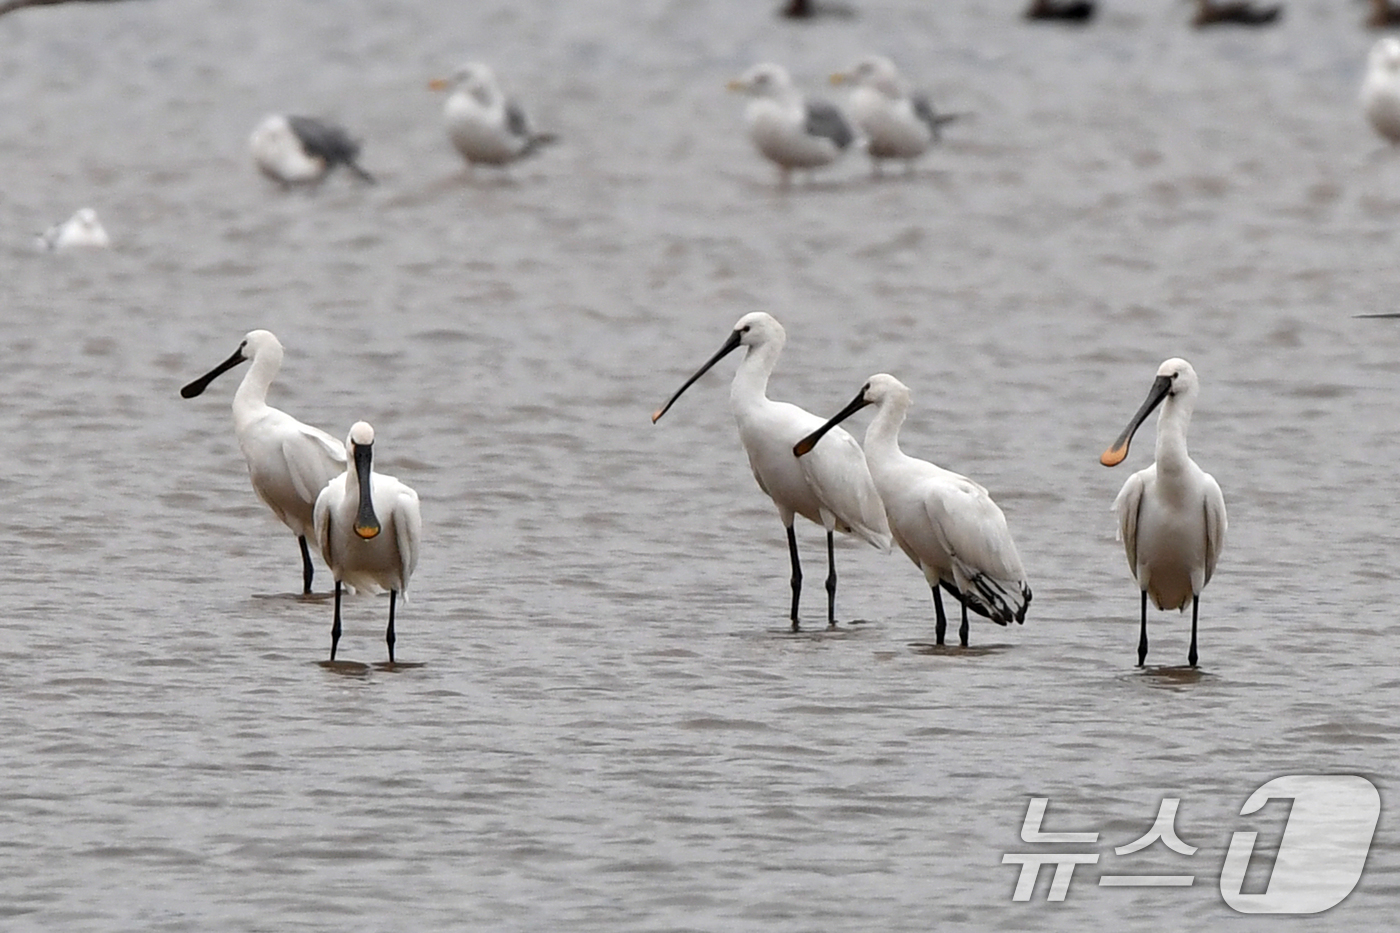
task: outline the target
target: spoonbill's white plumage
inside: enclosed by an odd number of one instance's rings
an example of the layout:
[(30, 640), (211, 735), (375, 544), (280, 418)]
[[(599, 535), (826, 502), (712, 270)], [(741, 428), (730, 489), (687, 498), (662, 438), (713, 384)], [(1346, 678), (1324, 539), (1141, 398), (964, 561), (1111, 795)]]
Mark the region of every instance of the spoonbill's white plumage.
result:
[(883, 508), (859, 444), (845, 431), (837, 431), (820, 455), (800, 460), (793, 455), (792, 445), (822, 423), (820, 418), (792, 404), (770, 400), (766, 394), (768, 380), (785, 342), (785, 331), (776, 319), (764, 312), (754, 312), (741, 317), (721, 349), (681, 386), (652, 419), (654, 424), (690, 386), (727, 354), (742, 346), (746, 351), (731, 385), (730, 404), (756, 481), (776, 506), (787, 534), (792, 572), (791, 628), (800, 630), (798, 611), (802, 577), (794, 529), (794, 516), (799, 514), (826, 529), (829, 570), (826, 586), (828, 597), (828, 626), (835, 626), (836, 573), (834, 566), (834, 530), (854, 535), (882, 550), (890, 548), (890, 532)]
[(1360, 100), (1364, 113), (1374, 129), (1391, 143), (1400, 143), (1400, 38), (1386, 36), (1376, 41), (1369, 54), (1367, 71), (1361, 87)]
[(786, 69), (774, 63), (762, 63), (752, 67), (728, 85), (729, 89), (752, 97), (744, 112), (750, 138), (760, 153), (779, 167), (781, 183), (786, 187), (793, 169), (810, 170), (830, 164), (840, 157), (855, 141), (855, 133), (838, 107), (827, 101), (807, 98), (795, 87)]
[(1197, 664), (1197, 619), (1200, 593), (1213, 575), (1224, 541), (1227, 523), (1223, 494), (1215, 479), (1201, 469), (1188, 455), (1186, 436), (1199, 387), (1198, 375), (1187, 361), (1173, 357), (1161, 364), (1145, 402), (1113, 445), (1101, 455), (1101, 464), (1112, 467), (1124, 460), (1135, 431), (1156, 406), (1160, 405), (1154, 464), (1129, 476), (1113, 504), (1129, 566), (1141, 590), (1141, 622), (1137, 665), (1144, 666), (1147, 653), (1147, 602), (1149, 595), (1158, 609), (1184, 609), (1189, 602), (1192, 612), (1192, 628), (1188, 662), (1194, 668)]
[(503, 93), (491, 68), (482, 63), (467, 63), (458, 67), (448, 79), (434, 79), (429, 86), (434, 90), (451, 90), (443, 108), (443, 118), (449, 138), (469, 167), (476, 164), (503, 166), (532, 154), (556, 139), (554, 134), (535, 131), (526, 113), (518, 103)]
[(341, 631), (342, 582), (363, 591), (377, 592), (384, 588), (391, 594), (386, 640), (390, 663), (395, 662), (395, 613), (398, 594), (405, 592), (417, 563), (422, 527), (418, 496), (415, 491), (395, 478), (372, 470), (373, 428), (365, 422), (354, 423), (345, 442), (345, 473), (327, 484), (315, 502), (315, 536), (323, 556), (335, 577), (335, 598), (330, 659), (334, 662)]
[(68, 219), (51, 227), (45, 232), (36, 237), (36, 244), (39, 249), (52, 251), (78, 247), (110, 248), (110, 238), (101, 223), (95, 210), (86, 207), (78, 210)]
[(357, 163), (360, 146), (344, 129), (313, 118), (274, 114), (266, 117), (254, 130), (250, 138), (250, 148), (255, 164), (264, 175), (285, 187), (318, 183), (338, 165), (342, 165), (365, 182), (373, 183), (375, 179)]
[(343, 444), (325, 432), (297, 421), (285, 412), (267, 405), (266, 395), (281, 366), (284, 350), (277, 338), (267, 330), (249, 331), (232, 356), (202, 377), (186, 385), (180, 392), (185, 399), (198, 397), (217, 376), (249, 359), (253, 363), (236, 391), (232, 406), (236, 436), (246, 461), (255, 493), (298, 538), (303, 562), (304, 595), (311, 592), (313, 567), (306, 539), (313, 534), (313, 507), (324, 486), (347, 468)]
[(894, 540), (923, 573), (932, 590), (936, 614), (935, 642), (943, 645), (947, 624), (940, 594), (940, 586), (956, 597), (962, 605), (960, 644), (968, 646), (968, 608), (1003, 626), (1013, 621), (1023, 623), (1032, 594), (1004, 516), (985, 488), (961, 475), (902, 453), (897, 438), (909, 406), (910, 390), (892, 375), (873, 375), (848, 406), (795, 445), (793, 452), (804, 460), (819, 453), (827, 441), (822, 439), (840, 422), (868, 405), (876, 405), (876, 413), (866, 432), (865, 453), (873, 479), (884, 505)]
[(832, 74), (831, 81), (835, 84), (849, 83), (854, 86), (849, 98), (848, 107), (852, 118), (866, 139), (866, 150), (872, 161), (872, 168), (878, 174), (882, 160), (903, 159), (908, 167), (940, 139), (942, 126), (957, 119), (959, 115), (938, 113), (927, 96), (911, 89), (892, 61), (884, 56), (872, 55), (861, 58), (846, 70)]

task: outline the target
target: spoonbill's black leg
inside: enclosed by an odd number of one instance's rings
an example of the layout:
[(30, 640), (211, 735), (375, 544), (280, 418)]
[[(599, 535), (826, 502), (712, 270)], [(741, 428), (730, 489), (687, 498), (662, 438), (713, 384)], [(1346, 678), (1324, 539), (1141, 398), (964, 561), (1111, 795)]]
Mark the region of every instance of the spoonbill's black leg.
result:
[(947, 621), (938, 586), (934, 585), (932, 590), (936, 613), (935, 636), (936, 644), (940, 646), (944, 644), (945, 640)]
[(298, 537), (303, 564), (303, 578), (304, 584), (303, 595), (310, 595), (312, 591), (312, 582), (314, 570), (312, 560), (310, 554), (306, 537), (303, 535)]
[(960, 601), (962, 606), (961, 615), (961, 623), (959, 631), (960, 643), (961, 647), (968, 648), (969, 640), (969, 621), (967, 605), (965, 599)]
[(1188, 656), (1189, 665), (1194, 669), (1197, 665), (1198, 660), (1197, 643), (1197, 617), (1198, 613), (1199, 595), (1193, 596), (1192, 615), (1192, 624), (1191, 641)]
[(335, 580), (334, 614), (330, 660), (334, 661), (338, 644), (341, 634), (341, 607), (342, 585), (340, 580)]
[(792, 591), (792, 599), (790, 616), (792, 631), (796, 632), (800, 630), (798, 614), (802, 577), (794, 528), (790, 524), (786, 529), (792, 569), (791, 583)]
[(1138, 667), (1144, 667), (1148, 649), (1147, 626), (1147, 593), (1144, 589), (1141, 594), (1141, 621), (1140, 638), (1138, 648)]
[(829, 573), (826, 583), (828, 598), (828, 628), (836, 628), (834, 612), (837, 577), (834, 564), (834, 535), (833, 531), (827, 531), (827, 545), (829, 565)]
[(396, 640), (395, 627), (395, 609), (398, 590), (390, 590), (390, 602), (389, 619), (386, 634), (386, 641), (388, 648), (389, 660), (392, 665), (395, 661), (394, 650)]

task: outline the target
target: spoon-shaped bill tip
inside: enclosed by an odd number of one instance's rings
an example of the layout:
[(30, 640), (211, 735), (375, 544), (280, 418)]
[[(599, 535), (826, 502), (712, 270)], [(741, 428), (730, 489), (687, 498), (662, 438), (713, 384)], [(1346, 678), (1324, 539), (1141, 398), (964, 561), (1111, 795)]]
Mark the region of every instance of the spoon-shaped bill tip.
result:
[(651, 415), (651, 422), (654, 424), (660, 419), (665, 412), (665, 408), (659, 409)]
[(1107, 467), (1114, 467), (1124, 460), (1128, 452), (1128, 446), (1126, 443), (1113, 446), (1104, 452), (1100, 458), (1100, 463)]
[(363, 524), (357, 521), (353, 526), (356, 534), (363, 539), (368, 540), (378, 536), (381, 530), (379, 524)]
[(449, 83), (446, 79), (436, 78), (430, 81), (427, 86), (431, 91), (441, 91), (447, 89)]
[(817, 439), (813, 436), (809, 435), (798, 442), (793, 448), (793, 452), (796, 457), (801, 457), (809, 453), (815, 446)]

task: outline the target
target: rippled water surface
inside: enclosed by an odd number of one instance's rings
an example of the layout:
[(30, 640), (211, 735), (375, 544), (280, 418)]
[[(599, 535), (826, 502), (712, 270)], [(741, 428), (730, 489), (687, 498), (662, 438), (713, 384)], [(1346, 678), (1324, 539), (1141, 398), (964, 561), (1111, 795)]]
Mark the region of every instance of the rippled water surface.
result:
[[(1254, 788), (1282, 773), (1361, 773), (1391, 799), (1400, 711), (1395, 635), (1400, 325), (1352, 316), (1395, 309), (1400, 156), (1381, 146), (1354, 103), (1369, 36), (1360, 3), (1294, 0), (1274, 30), (1194, 34), (1186, 3), (1113, 0), (1087, 30), (1023, 26), (1016, 1), (859, 2), (857, 18), (791, 26), (760, 2), (341, 3), (155, 1), (29, 9), (0, 18), (0, 309), (7, 331), (0, 375), (4, 572), (0, 577), (0, 926), (41, 930), (719, 930), (1142, 929), (1278, 923), (1231, 912), (1217, 884), (1232, 830), (1259, 829), (1261, 848), (1277, 844), (1286, 803), (1247, 819), (1239, 809)], [(933, 652), (929, 592), (908, 560), (843, 541), (837, 632), (789, 633), (783, 529), (750, 475), (727, 406), (728, 359), (653, 427), (648, 416), (752, 309), (771, 310), (790, 335), (769, 391), (829, 415), (878, 370), (897, 374), (915, 393), (903, 447), (983, 482), (1005, 509), (1036, 593), (1025, 627), (973, 626), (973, 650)], [(385, 599), (347, 602), (342, 667), (326, 668), (330, 601), (300, 598), (296, 542), (252, 495), (228, 414), (237, 372), (192, 402), (177, 395), (256, 327), (274, 329), (288, 349), (272, 402), (340, 437), (360, 417), (377, 427), (377, 465), (419, 490), (425, 525), (422, 559), (398, 618), (400, 669), (383, 668)], [(1134, 670), (1137, 598), (1107, 509), (1128, 472), (1150, 462), (1150, 436), (1113, 472), (1095, 462), (1143, 398), (1161, 359), (1187, 356), (1203, 379), (1190, 449), (1224, 487), (1232, 525), (1218, 571), (1202, 600), (1200, 675), (1183, 674), (1188, 623), (1154, 613), (1151, 669)], [(725, 81), (756, 60), (778, 59), (808, 88), (868, 50), (889, 53), (947, 109), (973, 112), (914, 173), (873, 180), (858, 157), (784, 193), (750, 148)], [(488, 59), (562, 144), (508, 173), (467, 176), (444, 138), (427, 81), (466, 57)], [(328, 116), (361, 135), (376, 188), (336, 175), (315, 193), (276, 191), (250, 168), (245, 136), (272, 109)], [(1031, 796), (1050, 797), (1046, 829), (1100, 832), (1100, 864), (1079, 868), (1066, 901), (1013, 903), (1021, 826)], [(1358, 890), (1309, 927), (1364, 930), (1390, 924), (1400, 880), (1396, 833), (1384, 811)], [(30, 235), (85, 204), (98, 209), (116, 245), (109, 253), (36, 254)], [(1164, 796), (1181, 799), (1176, 829), (1197, 854), (1112, 852), (1147, 831)], [(812, 619), (822, 610), (822, 534), (800, 524)], [(1100, 874), (1191, 873), (1188, 888), (1100, 888)]]

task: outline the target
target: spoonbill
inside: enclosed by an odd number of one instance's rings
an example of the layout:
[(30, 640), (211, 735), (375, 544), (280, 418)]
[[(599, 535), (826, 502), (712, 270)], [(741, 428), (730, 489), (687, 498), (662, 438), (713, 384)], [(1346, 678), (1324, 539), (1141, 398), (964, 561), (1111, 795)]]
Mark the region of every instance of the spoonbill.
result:
[(52, 251), (77, 247), (110, 248), (110, 239), (93, 208), (84, 207), (78, 210), (68, 219), (51, 227), (46, 231), (36, 237), (36, 247), (41, 250)]
[(891, 60), (878, 54), (861, 58), (847, 70), (834, 73), (830, 79), (833, 84), (849, 83), (855, 85), (848, 102), (852, 118), (866, 138), (866, 150), (871, 159), (873, 172), (878, 175), (883, 160), (904, 159), (907, 168), (912, 168), (914, 161), (940, 139), (942, 126), (957, 119), (957, 114), (938, 113), (926, 95), (912, 90)]
[(250, 136), (250, 149), (256, 165), (263, 174), (285, 187), (319, 182), (338, 165), (343, 165), (363, 181), (373, 184), (374, 178), (357, 163), (360, 145), (343, 129), (313, 118), (273, 114), (261, 121)]
[(935, 643), (944, 644), (947, 621), (940, 594), (940, 586), (961, 602), (960, 645), (966, 648), (969, 638), (968, 608), (1002, 626), (1014, 621), (1022, 625), (1032, 593), (1004, 515), (983, 487), (967, 478), (901, 452), (898, 437), (910, 403), (910, 389), (893, 376), (883, 373), (872, 376), (847, 406), (794, 445), (793, 454), (804, 459), (820, 452), (819, 442), (841, 422), (867, 405), (876, 405), (876, 413), (867, 430), (864, 446), (871, 474), (882, 501), (895, 542), (922, 571), (932, 591), (936, 614)]
[(449, 138), (469, 167), (478, 163), (495, 166), (503, 166), (532, 154), (543, 146), (556, 140), (555, 134), (536, 132), (522, 107), (501, 91), (491, 67), (480, 63), (467, 63), (457, 67), (449, 78), (432, 80), (428, 86), (434, 90), (451, 90), (443, 108), (443, 116)]
[(760, 153), (779, 167), (781, 185), (788, 186), (792, 169), (814, 169), (832, 163), (844, 153), (855, 140), (855, 133), (839, 109), (828, 101), (806, 98), (796, 89), (786, 69), (774, 63), (764, 63), (753, 66), (727, 86), (730, 90), (746, 94), (752, 98), (746, 108), (745, 116), (750, 138)]
[(266, 403), (267, 392), (281, 365), (284, 352), (279, 340), (268, 330), (249, 331), (229, 359), (181, 389), (183, 399), (198, 397), (217, 376), (249, 359), (253, 363), (234, 395), (232, 406), (236, 436), (246, 461), (254, 492), (298, 538), (303, 564), (303, 594), (311, 594), (313, 567), (306, 538), (313, 533), (313, 506), (325, 485), (347, 468), (343, 444), (325, 432), (305, 424)]
[(1369, 53), (1367, 70), (1360, 92), (1360, 100), (1364, 113), (1375, 130), (1391, 143), (1400, 143), (1400, 39), (1387, 35), (1376, 42)]
[(395, 663), (395, 611), (398, 594), (405, 591), (417, 564), (422, 525), (418, 497), (414, 490), (393, 477), (372, 471), (373, 427), (362, 421), (354, 423), (345, 442), (346, 463), (344, 475), (328, 483), (316, 499), (314, 512), (316, 541), (336, 581), (330, 660), (334, 661), (341, 632), (342, 583), (373, 593), (386, 588), (391, 594), (386, 640), (390, 664)]
[(821, 419), (793, 404), (771, 400), (766, 396), (767, 383), (786, 340), (785, 329), (766, 312), (752, 312), (741, 317), (720, 350), (686, 381), (651, 419), (655, 424), (683, 393), (724, 356), (741, 346), (746, 349), (731, 386), (730, 403), (750, 465), (760, 489), (771, 498), (786, 529), (792, 572), (791, 628), (800, 631), (798, 611), (802, 577), (794, 528), (794, 516), (799, 514), (826, 529), (829, 572), (826, 582), (829, 627), (835, 627), (835, 598), (837, 579), (834, 562), (834, 530), (852, 534), (885, 552), (890, 546), (890, 529), (860, 446), (846, 431), (838, 431), (819, 457), (798, 460), (792, 453), (792, 444), (822, 423)]
[(1158, 404), (1162, 406), (1157, 428), (1154, 464), (1129, 476), (1113, 504), (1130, 569), (1141, 590), (1141, 624), (1137, 666), (1144, 666), (1148, 649), (1147, 628), (1147, 602), (1149, 595), (1160, 610), (1184, 609), (1189, 600), (1193, 614), (1188, 662), (1193, 668), (1198, 664), (1197, 629), (1199, 595), (1212, 576), (1224, 541), (1227, 522), (1223, 493), (1214, 478), (1202, 470), (1188, 455), (1186, 437), (1199, 386), (1197, 374), (1187, 361), (1175, 357), (1162, 363), (1144, 403), (1112, 446), (1101, 455), (1100, 463), (1111, 468), (1124, 460), (1135, 431)]

